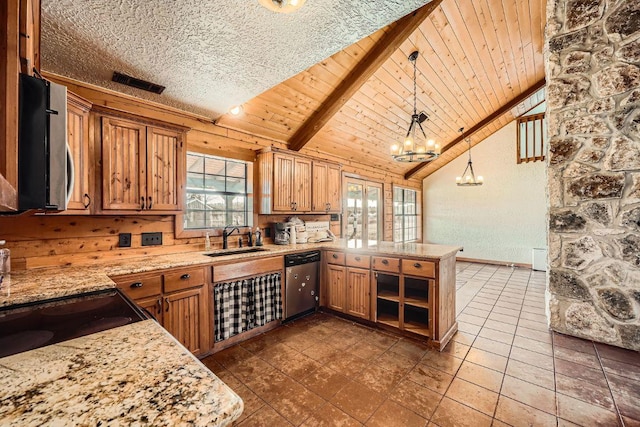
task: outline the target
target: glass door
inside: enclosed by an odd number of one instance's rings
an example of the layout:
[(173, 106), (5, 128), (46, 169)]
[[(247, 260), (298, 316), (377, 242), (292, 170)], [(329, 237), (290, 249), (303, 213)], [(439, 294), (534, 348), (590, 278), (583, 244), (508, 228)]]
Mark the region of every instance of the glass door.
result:
[(345, 189), (343, 227), (343, 234), (347, 239), (350, 247), (360, 247), (375, 246), (379, 240), (382, 240), (382, 184), (354, 178), (345, 177), (343, 188)]

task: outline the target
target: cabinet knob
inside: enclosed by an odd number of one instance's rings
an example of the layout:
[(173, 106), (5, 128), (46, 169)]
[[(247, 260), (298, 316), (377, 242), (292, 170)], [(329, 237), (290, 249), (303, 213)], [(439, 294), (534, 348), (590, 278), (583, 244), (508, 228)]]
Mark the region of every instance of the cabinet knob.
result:
[(388, 265), (389, 263), (389, 261), (385, 259), (384, 259), (380, 262), (384, 265)]
[(333, 255), (332, 253), (332, 257), (335, 259), (338, 259), (338, 255), (334, 253)]
[(188, 274), (184, 274), (179, 278), (182, 280), (186, 280), (190, 279), (190, 274), (186, 273)]
[(130, 288), (134, 289), (137, 288), (141, 288), (143, 285), (143, 283), (141, 282), (135, 282), (130, 285)]
[(421, 268), (421, 264), (419, 263), (414, 263), (414, 267), (417, 268)]

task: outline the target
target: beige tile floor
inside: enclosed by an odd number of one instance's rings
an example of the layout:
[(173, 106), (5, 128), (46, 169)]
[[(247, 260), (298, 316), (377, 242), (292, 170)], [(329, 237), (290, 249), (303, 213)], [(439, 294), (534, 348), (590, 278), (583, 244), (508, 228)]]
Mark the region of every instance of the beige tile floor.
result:
[(311, 315), (206, 358), (202, 361), (244, 399), (246, 409), (236, 425), (243, 426), (475, 426), (596, 426), (640, 426), (640, 353), (549, 332), (544, 311), (545, 274), (530, 270), (457, 262), (457, 306), (459, 330), (443, 353), (430, 350), (419, 342), (370, 328), (324, 313)]

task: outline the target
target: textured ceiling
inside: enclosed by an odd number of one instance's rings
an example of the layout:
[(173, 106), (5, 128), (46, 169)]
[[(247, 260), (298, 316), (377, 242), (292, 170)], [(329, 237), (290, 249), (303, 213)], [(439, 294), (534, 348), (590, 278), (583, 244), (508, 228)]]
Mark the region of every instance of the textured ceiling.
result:
[[(244, 102), (317, 63), (427, 3), (427, 0), (308, 0), (302, 9), (292, 14), (279, 14), (271, 12), (259, 5), (257, 0), (153, 0), (149, 1), (129, 0), (42, 0), (42, 66), (45, 70), (189, 111), (215, 117), (227, 111), (230, 106)], [(166, 86), (161, 96), (130, 88), (110, 81), (113, 71), (118, 71)]]

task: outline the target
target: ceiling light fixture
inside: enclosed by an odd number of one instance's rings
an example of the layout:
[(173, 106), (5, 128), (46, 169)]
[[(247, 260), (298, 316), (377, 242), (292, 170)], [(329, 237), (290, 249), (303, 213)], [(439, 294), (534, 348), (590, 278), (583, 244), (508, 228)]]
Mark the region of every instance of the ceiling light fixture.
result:
[(240, 115), (243, 111), (243, 109), (242, 105), (237, 105), (230, 108), (229, 111), (230, 114), (236, 116)]
[[(468, 144), (468, 150), (469, 156), (466, 168), (461, 176), (456, 177), (456, 184), (459, 186), (476, 186), (483, 185), (483, 177), (479, 175), (476, 178), (473, 168), (471, 157), (471, 141), (469, 136), (465, 139)], [(460, 128), (459, 131), (461, 134), (464, 130), (464, 128)]]
[(408, 57), (409, 61), (413, 62), (414, 73), (413, 80), (414, 85), (413, 112), (410, 125), (404, 140), (402, 144), (393, 144), (391, 148), (391, 154), (394, 160), (400, 162), (428, 162), (437, 158), (440, 154), (441, 146), (432, 139), (428, 139), (421, 124), (429, 118), (425, 112), (417, 113), (417, 87), (416, 72), (417, 68), (416, 64), (419, 52), (414, 50)]
[(290, 13), (295, 11), (301, 8), (304, 4), (306, 0), (258, 0), (261, 5), (270, 10), (275, 12), (282, 13)]

